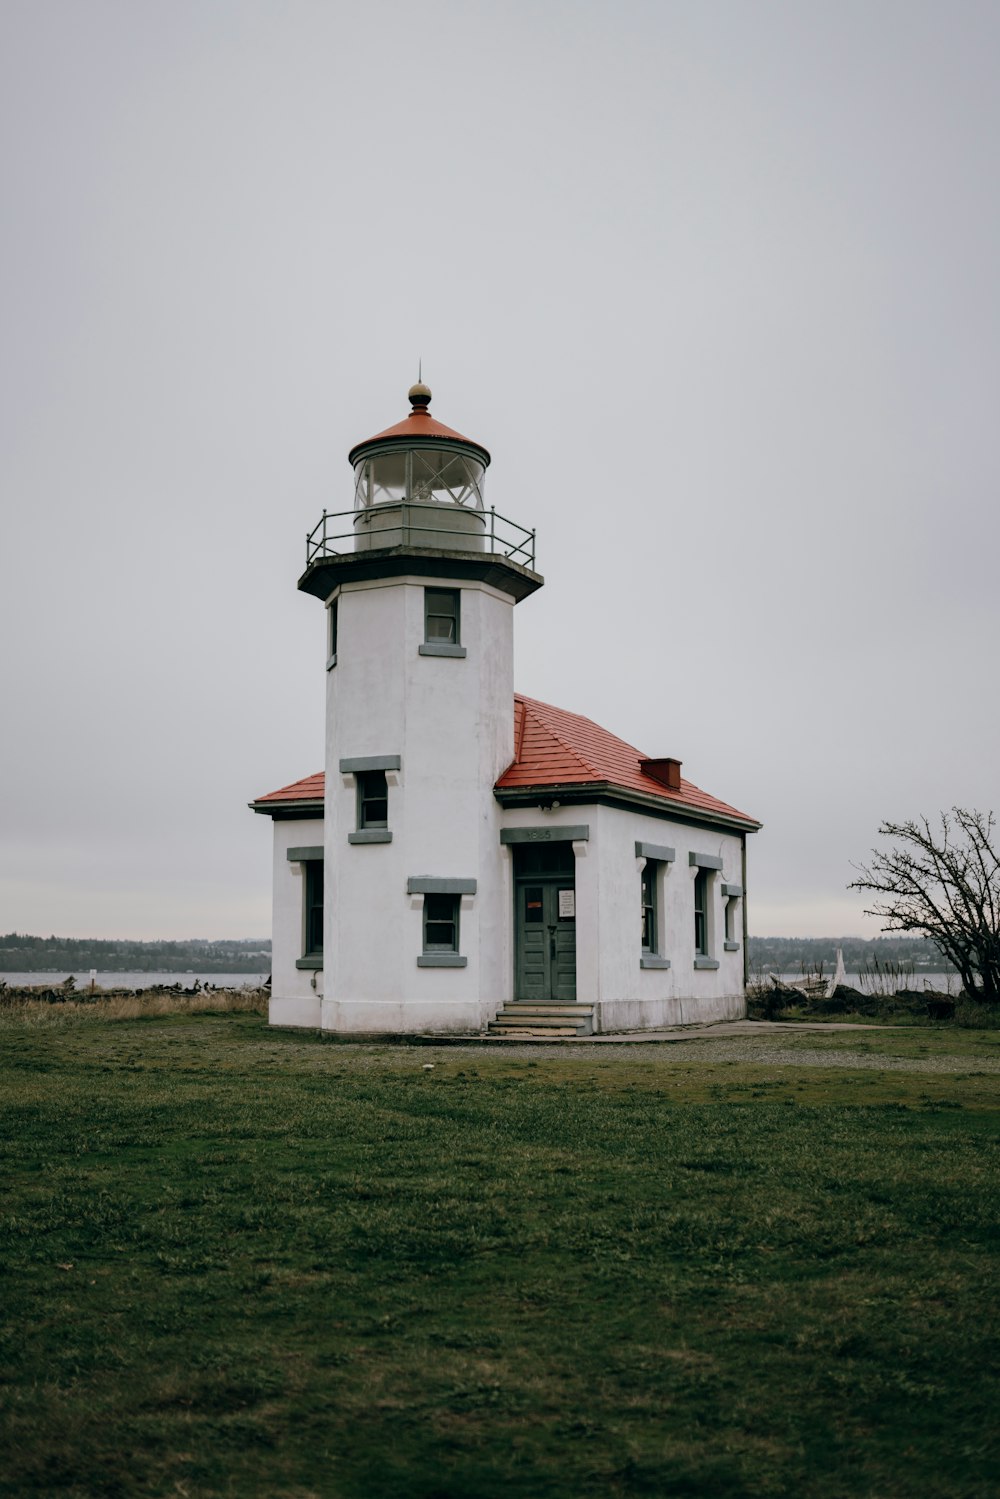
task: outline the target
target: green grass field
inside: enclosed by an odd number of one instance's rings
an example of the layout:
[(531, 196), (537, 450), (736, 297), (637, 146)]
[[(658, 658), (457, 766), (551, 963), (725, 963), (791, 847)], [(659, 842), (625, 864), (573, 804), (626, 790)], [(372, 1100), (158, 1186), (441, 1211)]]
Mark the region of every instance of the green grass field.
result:
[(7, 1017), (0, 1026), (2, 1057), (3, 1495), (340, 1496), (721, 1496), (995, 1496), (999, 1489), (996, 1277), (999, 1037), (951, 1030), (810, 1034), (652, 1047), (495, 1048), (340, 1045), (269, 1030), (257, 1014), (192, 1014), (112, 1021), (81, 1013)]

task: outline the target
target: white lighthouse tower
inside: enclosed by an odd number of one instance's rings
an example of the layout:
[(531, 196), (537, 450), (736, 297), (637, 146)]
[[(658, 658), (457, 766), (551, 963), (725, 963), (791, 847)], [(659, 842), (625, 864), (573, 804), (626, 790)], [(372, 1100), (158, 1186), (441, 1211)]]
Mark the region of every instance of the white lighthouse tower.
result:
[(514, 605), (544, 582), (534, 570), (534, 535), (483, 505), (488, 451), (430, 416), (431, 391), (420, 382), (408, 391), (412, 410), (400, 423), (353, 447), (354, 510), (325, 515), (309, 538), (308, 563), (298, 587), (324, 601), (328, 614), (328, 639), (321, 961), (313, 965), (321, 1026), (337, 1032), (479, 1031), (510, 995), (512, 966), (510, 866), (498, 856), (501, 811), (493, 786), (514, 758), (512, 614)]

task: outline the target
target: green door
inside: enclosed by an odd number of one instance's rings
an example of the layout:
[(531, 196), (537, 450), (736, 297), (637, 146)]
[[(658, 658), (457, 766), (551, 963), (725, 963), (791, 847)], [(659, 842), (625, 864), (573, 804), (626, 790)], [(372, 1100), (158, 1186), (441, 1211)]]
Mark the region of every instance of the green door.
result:
[[(541, 850), (527, 849), (515, 882), (515, 945), (516, 951), (515, 998), (525, 1002), (573, 1002), (576, 998), (575, 887), (572, 865), (572, 850), (567, 846), (557, 859), (540, 859)], [(552, 868), (554, 864), (562, 866), (562, 871)]]

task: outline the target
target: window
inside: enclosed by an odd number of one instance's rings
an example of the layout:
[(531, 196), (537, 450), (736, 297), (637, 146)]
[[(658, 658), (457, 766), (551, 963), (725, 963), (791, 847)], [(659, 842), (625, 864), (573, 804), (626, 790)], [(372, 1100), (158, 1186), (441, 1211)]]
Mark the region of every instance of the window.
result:
[(657, 953), (657, 937), (656, 866), (655, 862), (647, 859), (641, 874), (641, 910), (642, 932), (642, 952), (647, 955)]
[(407, 894), (417, 897), (422, 907), (422, 952), (416, 957), (417, 967), (440, 968), (466, 968), (468, 959), (459, 953), (459, 929), (460, 913), (463, 897), (469, 906), (477, 888), (477, 879), (462, 877), (441, 877), (421, 875), (408, 877)]
[(696, 872), (694, 884), (694, 903), (695, 949), (696, 956), (708, 956), (708, 891), (709, 871), (700, 867)]
[(424, 895), (423, 918), (423, 950), (425, 954), (444, 953), (457, 953), (459, 949), (459, 917), (460, 899), (457, 895), (428, 893)]
[(358, 801), (357, 820), (358, 830), (375, 829), (386, 829), (388, 825), (388, 790), (385, 770), (372, 770), (357, 774)]
[(334, 599), (328, 607), (329, 622), (328, 627), (328, 652), (327, 669), (334, 667), (337, 662), (338, 607), (338, 600)]
[(694, 965), (695, 969), (718, 969), (719, 961), (713, 954), (716, 938), (716, 919), (714, 909), (715, 880), (722, 868), (721, 856), (690, 851), (689, 862), (694, 871), (693, 900), (695, 950)]
[(433, 588), (424, 588), (424, 641), (419, 647), (419, 653), (424, 655), (466, 657), (466, 650), (460, 643), (460, 590)]
[(635, 852), (640, 870), (640, 894), (641, 940), (640, 967), (664, 969), (671, 967), (670, 960), (661, 955), (663, 936), (661, 925), (661, 899), (664, 877), (675, 857), (674, 848), (636, 841)]
[(388, 824), (388, 786), (398, 784), (397, 773), (400, 769), (400, 755), (376, 755), (341, 758), (339, 764), (340, 773), (345, 779), (345, 787), (349, 789), (353, 776), (356, 801), (356, 830), (348, 833), (348, 842), (352, 844), (388, 843), (392, 841), (392, 834)]
[(324, 877), (324, 860), (310, 860), (305, 863), (305, 910), (304, 957), (321, 957), (323, 953)]
[(296, 968), (318, 970), (323, 968), (324, 860), (323, 845), (289, 847), (286, 854), (289, 862), (300, 866), (302, 911), (301, 940), (301, 956), (296, 959)]
[(721, 893), (725, 901), (724, 912), (724, 951), (739, 951), (740, 943), (737, 925), (737, 920), (740, 908), (739, 904), (743, 894), (743, 885), (723, 883)]
[(459, 644), (459, 608), (460, 592), (456, 590), (444, 590), (428, 588), (425, 591), (425, 641), (430, 642), (445, 642), (455, 644)]

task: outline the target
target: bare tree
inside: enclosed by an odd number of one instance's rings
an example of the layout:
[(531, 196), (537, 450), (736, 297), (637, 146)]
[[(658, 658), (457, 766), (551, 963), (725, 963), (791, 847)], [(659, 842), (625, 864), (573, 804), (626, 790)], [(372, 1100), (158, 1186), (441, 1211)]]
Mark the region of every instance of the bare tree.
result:
[(991, 1004), (1000, 1003), (1000, 856), (993, 846), (994, 814), (959, 808), (940, 814), (940, 829), (926, 818), (899, 824), (884, 822), (878, 833), (897, 842), (889, 851), (873, 850), (869, 864), (856, 866), (859, 876), (848, 888), (870, 891), (879, 897), (865, 913), (883, 920), (883, 930), (919, 933), (929, 937), (959, 972), (966, 995)]

